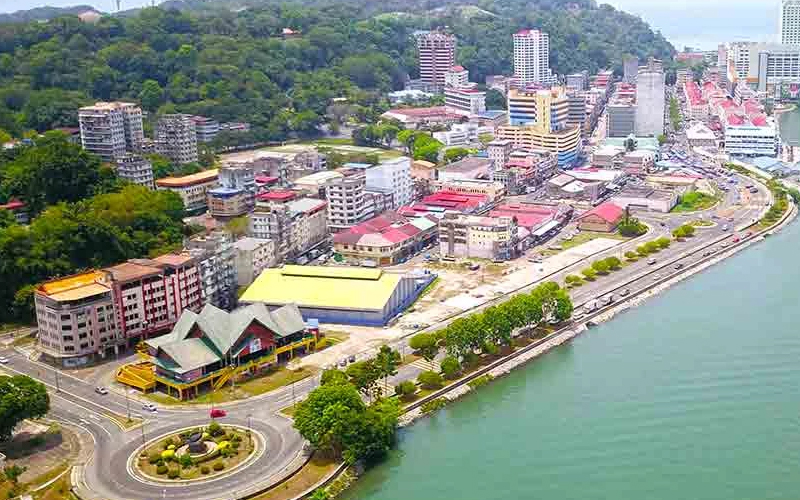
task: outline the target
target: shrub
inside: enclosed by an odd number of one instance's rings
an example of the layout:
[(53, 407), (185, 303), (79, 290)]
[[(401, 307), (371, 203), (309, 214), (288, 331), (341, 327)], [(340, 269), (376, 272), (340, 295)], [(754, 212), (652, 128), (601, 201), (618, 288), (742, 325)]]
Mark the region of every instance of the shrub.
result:
[(448, 356), (442, 359), (441, 366), (442, 373), (446, 379), (452, 379), (457, 377), (461, 370), (461, 365), (457, 358), (453, 356)]
[(621, 263), (620, 259), (614, 256), (610, 256), (603, 260), (608, 266), (610, 270), (616, 270), (620, 268), (622, 263)]
[(200, 470), (201, 474), (206, 475), (210, 473), (210, 469), (208, 466), (204, 465), (200, 467)]
[(201, 437), (202, 440), (208, 440), (211, 436), (212, 435), (207, 432), (202, 432)]
[(433, 371), (424, 371), (418, 375), (418, 380), (421, 385), (426, 389), (437, 389), (443, 386), (444, 381), (441, 375)]
[(175, 455), (175, 451), (173, 450), (166, 450), (162, 452), (161, 453), (161, 458), (167, 461), (174, 459)]
[(165, 465), (159, 465), (156, 469), (156, 473), (160, 475), (166, 474), (168, 471), (168, 467)]
[(180, 473), (179, 469), (173, 468), (175, 469), (169, 469), (169, 471), (167, 475), (169, 479), (175, 479), (179, 477)]
[(582, 280), (579, 276), (575, 275), (567, 275), (565, 278), (565, 283), (570, 284), (574, 284), (572, 285), (582, 282)]
[(231, 439), (231, 441), (236, 442), (241, 442), (242, 440), (242, 436), (238, 434), (234, 434)]
[(656, 238), (655, 243), (660, 246), (663, 250), (669, 247), (671, 243), (670, 239), (666, 237), (661, 237), (657, 239)]
[(148, 458), (148, 462), (151, 464), (155, 464), (161, 459), (161, 455), (159, 453), (155, 452), (150, 454)]
[(218, 443), (218, 449), (221, 451), (225, 450), (231, 447), (231, 442), (226, 440), (224, 440)]
[(184, 454), (179, 457), (178, 461), (183, 468), (187, 468), (191, 467), (194, 463), (192, 457), (187, 453), (188, 454)]
[(607, 262), (604, 260), (599, 260), (594, 262), (593, 262), (591, 266), (598, 274), (607, 274), (609, 270), (609, 266)]
[(167, 448), (167, 450), (175, 450), (176, 448), (177, 447), (173, 444), (170, 444)]
[(597, 275), (597, 271), (591, 267), (589, 267), (582, 270), (581, 273), (587, 280), (594, 280)]
[(425, 414), (431, 413), (439, 410), (447, 405), (447, 400), (443, 398), (436, 398), (436, 399), (429, 401), (425, 403), (421, 406), (421, 411)]
[(219, 461), (215, 463), (214, 462), (213, 469), (216, 471), (220, 471), (224, 469), (224, 464), (221, 462)]
[(638, 245), (636, 249), (637, 254), (642, 257), (646, 256), (650, 253), (648, 249), (645, 245)]
[(170, 449), (169, 447), (173, 445), (173, 443), (172, 438), (166, 438), (162, 444), (162, 445), (165, 450)]
[(412, 395), (416, 392), (416, 386), (410, 379), (405, 381), (401, 382), (395, 386), (395, 394), (399, 397), (406, 398)]
[(217, 437), (225, 433), (224, 432), (224, 431), (219, 423), (215, 422), (212, 422), (208, 427), (208, 432), (209, 432), (211, 436)]
[(636, 260), (638, 257), (637, 253), (633, 251), (628, 251), (623, 255), (629, 260)]
[(240, 441), (232, 441), (231, 443), (231, 447), (237, 451), (240, 446)]
[(485, 374), (470, 381), (468, 384), (471, 388), (475, 389), (489, 383), (492, 379), (491, 375)]

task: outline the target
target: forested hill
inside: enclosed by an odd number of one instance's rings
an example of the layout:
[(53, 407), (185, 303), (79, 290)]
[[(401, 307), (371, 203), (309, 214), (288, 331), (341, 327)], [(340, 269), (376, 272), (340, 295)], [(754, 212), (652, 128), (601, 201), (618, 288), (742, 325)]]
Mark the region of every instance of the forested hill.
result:
[(40, 21), (52, 19), (62, 16), (69, 15), (77, 15), (90, 10), (94, 10), (94, 8), (88, 5), (77, 5), (69, 7), (41, 7), (25, 10), (18, 11), (6, 14), (0, 14), (0, 24), (9, 23), (23, 23), (33, 21)]
[[(459, 38), (458, 61), (470, 70), (474, 81), (482, 81), (487, 74), (511, 74), (512, 33), (521, 28), (539, 28), (551, 33), (551, 64), (558, 74), (620, 66), (623, 53), (670, 58), (675, 49), (637, 17), (585, 0), (299, 0), (293, 3), (259, 0), (182, 0), (170, 4), (180, 9), (149, 8), (89, 24), (70, 16), (43, 22), (0, 25), (0, 128), (17, 137), (32, 129), (38, 131), (76, 124), (76, 107), (99, 99), (129, 99), (141, 102), (150, 113), (178, 111), (209, 116), (225, 121), (252, 122), (256, 140), (281, 140), (290, 135), (313, 134), (324, 120), (331, 97), (348, 97), (352, 107), (347, 111), (364, 120), (373, 119), (386, 105), (380, 94), (401, 87), (406, 75), (417, 75), (413, 30), (448, 25)], [(302, 32), (300, 37), (284, 40), (279, 35), (286, 26)]]

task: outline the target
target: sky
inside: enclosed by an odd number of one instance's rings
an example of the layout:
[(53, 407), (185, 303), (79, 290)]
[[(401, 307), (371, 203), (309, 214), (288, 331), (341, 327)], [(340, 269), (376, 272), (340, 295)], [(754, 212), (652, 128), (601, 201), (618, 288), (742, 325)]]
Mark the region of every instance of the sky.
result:
[[(780, 0), (598, 0), (598, 3), (608, 3), (619, 9), (638, 15), (662, 33), (680, 50), (686, 45), (703, 49), (714, 49), (718, 43), (739, 40), (775, 41), (777, 37), (778, 16)], [(0, 0), (0, 12), (6, 12), (46, 5), (63, 6), (82, 4), (89, 4), (100, 10), (109, 11), (115, 9), (115, 0)], [(138, 7), (149, 4), (151, 0), (121, 0), (123, 9)]]

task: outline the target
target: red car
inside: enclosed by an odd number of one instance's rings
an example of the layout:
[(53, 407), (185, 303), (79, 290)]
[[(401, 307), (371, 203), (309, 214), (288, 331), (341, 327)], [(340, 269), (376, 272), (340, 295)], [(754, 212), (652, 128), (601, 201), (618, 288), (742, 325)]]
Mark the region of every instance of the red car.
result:
[(219, 418), (224, 417), (227, 415), (226, 411), (221, 409), (215, 408), (210, 411), (210, 418)]
[(740, 238), (737, 236), (736, 236), (732, 239), (733, 243), (736, 243), (740, 242)]

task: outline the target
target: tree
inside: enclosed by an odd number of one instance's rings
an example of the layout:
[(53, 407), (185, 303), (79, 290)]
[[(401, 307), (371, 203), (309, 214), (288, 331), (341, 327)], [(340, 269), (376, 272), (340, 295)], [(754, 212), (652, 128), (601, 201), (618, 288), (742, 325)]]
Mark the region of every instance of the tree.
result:
[(446, 163), (452, 163), (462, 159), (470, 155), (473, 152), (469, 149), (461, 147), (448, 148), (444, 153), (443, 160)]
[(628, 209), (626, 209), (623, 218), (618, 226), (618, 229), (621, 235), (627, 237), (634, 237), (642, 235), (646, 233), (648, 229), (646, 225), (640, 222), (637, 218), (630, 216)]
[(3, 474), (6, 480), (12, 483), (15, 487), (18, 483), (20, 477), (28, 468), (24, 466), (20, 466), (16, 464), (8, 465), (3, 467)]
[(330, 496), (328, 492), (323, 488), (317, 488), (309, 498), (309, 500), (330, 500)]
[(236, 238), (242, 237), (247, 234), (249, 225), (249, 219), (245, 216), (234, 218), (227, 222), (225, 226), (226, 231), (228, 232)]
[(320, 381), (320, 385), (340, 385), (349, 383), (347, 375), (344, 372), (334, 368), (323, 371)]
[(630, 260), (634, 260), (638, 258), (638, 254), (636, 252), (632, 251), (626, 251), (624, 255), (625, 255), (626, 259)]
[(402, 360), (399, 352), (390, 348), (388, 345), (382, 345), (374, 360), (374, 363), (379, 377), (382, 376), (384, 380), (384, 386), (386, 386), (388, 377), (397, 374), (397, 370)]
[(26, 419), (43, 417), (49, 411), (50, 401), (45, 386), (29, 377), (21, 375), (10, 377), (0, 375), (0, 440), (8, 440), (12, 435), (14, 429), (18, 423)]
[(490, 133), (482, 133), (478, 135), (478, 140), (481, 144), (482, 148), (486, 148), (488, 144), (494, 140), (494, 135)]
[(435, 335), (427, 333), (419, 333), (411, 338), (408, 345), (419, 355), (429, 362), (433, 361), (439, 350), (438, 341)]
[(667, 141), (667, 136), (664, 134), (660, 134), (657, 138), (659, 145), (664, 145)]
[(599, 260), (592, 263), (592, 268), (599, 274), (607, 274), (610, 268), (609, 264), (604, 260)]
[(661, 237), (654, 241), (656, 241), (660, 248), (665, 249), (669, 247), (671, 243), (670, 239), (666, 237)]
[(639, 256), (643, 257), (648, 256), (650, 252), (648, 247), (645, 245), (640, 245), (636, 247), (636, 252)]
[(488, 89), (486, 93), (486, 105), (487, 109), (506, 109), (506, 99), (504, 95), (499, 91), (495, 89)]
[(143, 82), (141, 90), (138, 97), (144, 108), (149, 111), (156, 111), (162, 103), (164, 92), (158, 82), (149, 78)]
[(595, 279), (597, 275), (597, 271), (592, 267), (589, 267), (582, 270), (581, 273), (586, 279), (591, 281)]
[(614, 256), (610, 256), (605, 259), (604, 260), (610, 270), (616, 270), (620, 268), (622, 264), (622, 263), (619, 258)]
[(444, 381), (441, 375), (433, 371), (423, 371), (418, 375), (417, 379), (418, 381), (424, 389), (432, 390), (442, 388)]
[(347, 368), (345, 372), (350, 382), (361, 392), (366, 396), (371, 397), (375, 392), (377, 385), (377, 380), (383, 375), (373, 360), (366, 360), (353, 363)]
[(314, 446), (319, 451), (333, 457), (340, 457), (349, 443), (350, 433), (358, 427), (358, 421), (366, 411), (366, 406), (359, 395), (357, 390), (352, 384), (330, 384), (320, 386), (312, 391), (307, 399), (298, 404), (294, 417), (294, 425), (298, 432)]
[(461, 370), (461, 365), (457, 358), (451, 356), (447, 356), (442, 360), (441, 365), (442, 374), (448, 379), (453, 379), (457, 377)]
[(648, 253), (654, 253), (658, 252), (661, 248), (659, 244), (654, 241), (650, 241), (644, 244), (644, 246)]
[(399, 398), (407, 399), (416, 392), (417, 388), (413, 382), (409, 380), (406, 380), (401, 382), (395, 386), (395, 393)]

